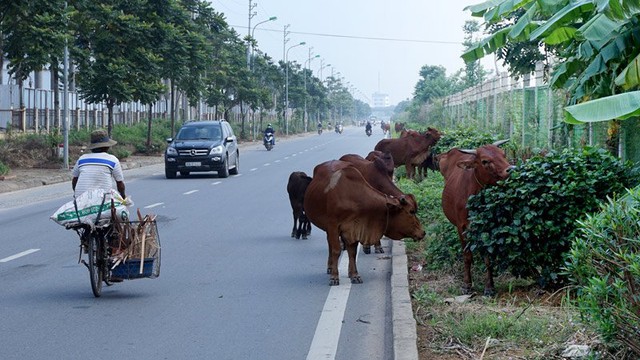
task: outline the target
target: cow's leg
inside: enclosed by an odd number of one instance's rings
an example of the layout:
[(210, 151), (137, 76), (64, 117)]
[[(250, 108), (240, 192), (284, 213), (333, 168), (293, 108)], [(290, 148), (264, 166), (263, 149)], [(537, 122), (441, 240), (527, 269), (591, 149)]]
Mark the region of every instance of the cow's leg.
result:
[(492, 267), (491, 262), (488, 256), (487, 255), (484, 259), (486, 268), (487, 269), (486, 276), (484, 294), (484, 296), (494, 296), (496, 293), (494, 284), (493, 279)]
[(303, 219), (301, 223), (301, 227), (302, 239), (307, 239), (311, 232), (311, 224), (305, 214), (302, 215)]
[(341, 246), (339, 234), (337, 229), (327, 229), (327, 238), (329, 250), (327, 269), (327, 274), (330, 274), (330, 286), (339, 285), (338, 261), (341, 251)]
[(296, 212), (294, 209), (293, 214), (293, 228), (291, 234), (291, 236), (292, 238), (296, 236), (297, 230), (297, 223), (298, 217)]
[(414, 165), (409, 162), (406, 162), (405, 166), (408, 180), (409, 179), (413, 179), (415, 170)]
[(462, 234), (465, 229), (458, 229), (458, 231), (463, 251), (463, 260), (464, 264), (463, 279), (462, 294), (466, 295), (472, 293), (472, 288), (471, 267), (473, 260), (471, 250), (467, 246), (466, 241)]
[(381, 245), (381, 244), (380, 240), (378, 240), (375, 245), (375, 253), (384, 253), (384, 251)]
[(358, 242), (356, 241), (353, 242), (345, 241), (346, 249), (348, 254), (349, 260), (349, 276), (352, 284), (359, 284), (363, 282), (360, 276), (359, 276), (356, 264), (356, 259)]
[(370, 254), (371, 252), (371, 246), (369, 245), (364, 245), (363, 243), (363, 252), (366, 254)]

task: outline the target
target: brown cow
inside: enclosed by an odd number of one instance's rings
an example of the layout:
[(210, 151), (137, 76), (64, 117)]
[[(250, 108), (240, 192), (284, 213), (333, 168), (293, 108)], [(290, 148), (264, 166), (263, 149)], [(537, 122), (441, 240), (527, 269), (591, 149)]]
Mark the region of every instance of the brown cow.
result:
[(311, 232), (311, 225), (304, 211), (304, 196), (307, 188), (312, 179), (305, 173), (301, 171), (295, 171), (290, 174), (287, 186), (287, 190), (293, 213), (293, 228), (291, 233), (291, 237), (306, 239)]
[(374, 150), (370, 152), (365, 159), (373, 162), (376, 158), (380, 159), (385, 163), (385, 167), (388, 175), (393, 180), (393, 175), (395, 168), (394, 161), (393, 163), (393, 158), (390, 153), (386, 153), (379, 151)]
[[(392, 181), (392, 177), (389, 176), (387, 167), (389, 154), (384, 154), (379, 157), (374, 157), (373, 160), (368, 160), (356, 154), (347, 154), (338, 159), (350, 163), (360, 171), (367, 182), (375, 189), (385, 194), (398, 198), (406, 196)], [(379, 240), (374, 244), (376, 253), (384, 253)], [(364, 253), (369, 254), (371, 245), (363, 245), (363, 249)], [(411, 197), (407, 197), (407, 202), (416, 201)], [(417, 208), (417, 203), (412, 204)]]
[(415, 172), (415, 167), (423, 162), (429, 154), (429, 150), (437, 143), (441, 136), (440, 132), (434, 128), (429, 128), (425, 134), (421, 134), (415, 131), (407, 131), (405, 136), (395, 139), (382, 139), (375, 145), (375, 150), (391, 153), (396, 168), (401, 165), (405, 165), (408, 178), (413, 179)]
[[(452, 149), (446, 153), (439, 155), (439, 167), (445, 181), (442, 197), (442, 205), (444, 213), (451, 223), (456, 227), (463, 250), (464, 268), (462, 293), (469, 294), (472, 290), (471, 268), (472, 260), (472, 254), (466, 243), (465, 232), (469, 225), (467, 203), (469, 197), (480, 192), (483, 187), (494, 185), (499, 181), (508, 178), (513, 166), (508, 162), (503, 150), (498, 147), (507, 140), (503, 140), (489, 145), (485, 145), (473, 150), (466, 150)], [(485, 262), (487, 269), (484, 294), (490, 296), (495, 293), (491, 265), (487, 256)]]
[(401, 131), (405, 129), (405, 123), (400, 122), (396, 122), (394, 125), (394, 129), (396, 133), (400, 133)]
[(338, 262), (341, 251), (341, 239), (347, 251), (349, 259), (349, 277), (352, 283), (362, 283), (356, 264), (356, 255), (358, 243), (371, 245), (384, 235), (394, 240), (398, 240), (409, 237), (419, 241), (426, 234), (415, 214), (417, 209), (406, 200), (409, 195), (398, 199), (382, 193), (372, 187), (352, 164), (343, 161), (333, 160), (318, 165), (314, 168), (313, 179), (307, 189), (304, 201), (306, 214), (312, 223), (326, 232), (329, 251), (327, 266), (327, 272), (330, 276), (330, 285), (339, 285)]
[(390, 125), (391, 124), (383, 122), (381, 122), (381, 128), (383, 132), (384, 136), (385, 135), (390, 132)]

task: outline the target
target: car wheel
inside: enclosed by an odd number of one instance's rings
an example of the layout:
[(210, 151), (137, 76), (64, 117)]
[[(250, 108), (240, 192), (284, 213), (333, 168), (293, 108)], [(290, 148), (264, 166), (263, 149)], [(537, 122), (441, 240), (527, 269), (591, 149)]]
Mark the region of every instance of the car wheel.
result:
[(229, 172), (228, 157), (224, 162), (222, 166), (222, 169), (218, 171), (218, 177), (221, 178), (226, 178), (229, 176)]
[(176, 178), (176, 171), (172, 171), (168, 169), (165, 169), (165, 175), (167, 179), (172, 179)]
[(187, 176), (191, 173), (188, 171), (180, 171), (180, 174), (183, 176)]
[(230, 169), (230, 174), (234, 175), (238, 175), (239, 173), (239, 153), (236, 153), (235, 164), (234, 168), (232, 169)]

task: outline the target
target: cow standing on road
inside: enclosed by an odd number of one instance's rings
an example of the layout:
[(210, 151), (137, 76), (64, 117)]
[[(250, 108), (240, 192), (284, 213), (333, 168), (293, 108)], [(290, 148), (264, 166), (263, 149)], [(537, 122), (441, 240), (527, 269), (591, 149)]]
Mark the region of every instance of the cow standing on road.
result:
[[(389, 161), (393, 164), (390, 154), (384, 154), (372, 158), (372, 160), (368, 160), (356, 154), (347, 154), (338, 159), (350, 163), (360, 171), (367, 182), (374, 188), (385, 194), (398, 198), (404, 197), (417, 208), (417, 204), (412, 196), (404, 194), (392, 181), (392, 176), (389, 176), (387, 165)], [(379, 240), (374, 245), (375, 249), (375, 253), (384, 253)], [(363, 250), (365, 254), (370, 254), (371, 245), (363, 245)]]
[(311, 232), (311, 225), (304, 211), (304, 196), (307, 188), (312, 179), (305, 173), (301, 171), (295, 171), (290, 174), (287, 186), (287, 190), (293, 214), (293, 228), (291, 233), (291, 237), (306, 239)]
[(305, 212), (312, 223), (326, 232), (329, 251), (327, 266), (327, 272), (330, 276), (330, 285), (339, 285), (338, 260), (342, 249), (341, 242), (346, 248), (349, 259), (349, 277), (352, 283), (363, 283), (355, 264), (358, 243), (372, 245), (384, 235), (394, 240), (410, 237), (418, 241), (426, 235), (416, 215), (416, 209), (405, 197), (397, 198), (387, 195), (373, 188), (353, 165), (345, 161), (334, 160), (317, 165), (314, 169), (313, 178), (306, 191), (304, 202)]
[[(483, 187), (494, 185), (499, 181), (507, 179), (513, 167), (508, 161), (503, 150), (497, 147), (507, 141), (503, 140), (489, 145), (485, 145), (473, 150), (452, 149), (446, 153), (439, 155), (439, 167), (445, 181), (442, 197), (442, 205), (444, 213), (450, 222), (456, 227), (463, 251), (464, 267), (462, 293), (467, 294), (472, 293), (472, 281), (471, 276), (472, 254), (466, 242), (464, 234), (469, 224), (467, 202), (470, 196), (479, 193)], [(490, 296), (495, 295), (495, 290), (491, 265), (489, 258), (484, 258), (487, 269), (484, 294)]]

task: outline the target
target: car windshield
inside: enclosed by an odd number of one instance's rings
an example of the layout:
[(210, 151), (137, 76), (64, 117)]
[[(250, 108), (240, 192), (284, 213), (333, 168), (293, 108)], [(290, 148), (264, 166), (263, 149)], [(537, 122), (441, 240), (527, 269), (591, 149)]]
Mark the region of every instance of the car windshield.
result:
[(219, 128), (214, 126), (192, 126), (188, 127), (184, 127), (177, 133), (176, 140), (219, 140), (221, 137), (221, 133)]

